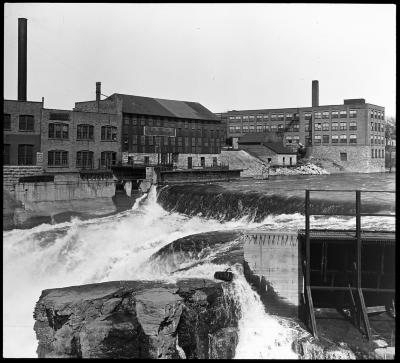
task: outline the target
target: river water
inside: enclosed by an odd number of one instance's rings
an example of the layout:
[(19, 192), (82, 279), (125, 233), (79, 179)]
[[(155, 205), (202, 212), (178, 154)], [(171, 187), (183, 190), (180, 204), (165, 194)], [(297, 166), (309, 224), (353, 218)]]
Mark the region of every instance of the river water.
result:
[[(184, 277), (199, 277), (212, 279), (215, 271), (228, 268), (228, 261), (213, 264), (211, 257), (237, 243), (234, 239), (196, 256), (168, 259), (161, 265), (154, 257), (160, 249), (183, 237), (207, 232), (222, 231), (235, 231), (250, 228), (277, 230), (295, 230), (304, 228), (304, 189), (350, 189), (395, 190), (395, 174), (358, 174), (354, 175), (330, 175), (276, 178), (265, 181), (246, 180), (208, 185), (167, 186), (158, 191), (154, 188), (136, 202), (132, 209), (111, 216), (82, 221), (76, 218), (68, 222), (52, 225), (44, 224), (28, 230), (15, 230), (3, 232), (3, 356), (8, 357), (36, 357), (37, 342), (33, 328), (33, 310), (42, 290), (82, 284), (119, 280), (172, 280)], [(298, 358), (290, 348), (292, 341), (300, 335), (308, 335), (295, 322), (267, 314), (258, 296), (246, 281), (240, 267), (235, 265), (236, 276), (229, 291), (235, 298), (242, 314), (239, 324), (239, 341), (235, 358)], [(355, 194), (342, 192), (331, 198), (322, 193), (316, 195), (313, 206), (317, 211), (344, 212), (353, 209)], [(373, 193), (362, 197), (366, 211), (395, 212), (394, 194)], [(355, 217), (324, 216), (311, 218), (312, 226), (326, 228), (354, 228)], [(363, 217), (363, 228), (394, 230), (394, 218)]]

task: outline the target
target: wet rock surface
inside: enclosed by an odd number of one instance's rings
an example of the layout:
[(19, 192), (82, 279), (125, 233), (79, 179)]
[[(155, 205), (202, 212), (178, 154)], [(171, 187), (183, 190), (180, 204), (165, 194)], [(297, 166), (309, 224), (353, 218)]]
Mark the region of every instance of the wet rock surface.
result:
[(172, 283), (152, 281), (118, 281), (69, 287), (57, 289), (44, 290), (35, 307), (34, 315), (35, 323), (34, 328), (38, 342), (37, 353), (39, 358), (201, 358), (232, 358), (237, 342), (237, 331), (238, 313), (232, 300), (224, 291), (224, 283), (198, 279), (187, 279)]

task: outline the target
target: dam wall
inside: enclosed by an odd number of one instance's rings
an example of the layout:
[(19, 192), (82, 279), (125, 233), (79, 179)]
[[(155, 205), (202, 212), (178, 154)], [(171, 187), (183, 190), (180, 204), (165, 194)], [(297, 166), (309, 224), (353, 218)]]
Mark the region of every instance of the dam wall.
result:
[(261, 297), (270, 313), (274, 313), (289, 316), (298, 316), (301, 303), (301, 294), (303, 290), (303, 277), (301, 265), (300, 252), (300, 245), (297, 231), (289, 232), (267, 231), (269, 232), (255, 231), (253, 232), (246, 232), (244, 236), (244, 258), (247, 270), (246, 276), (257, 288)]
[(112, 180), (95, 180), (85, 181), (83, 180), (78, 182), (70, 182), (66, 181), (62, 182), (48, 182), (26, 183), (19, 183), (15, 184), (15, 199), (23, 203), (30, 202), (61, 201), (65, 201), (98, 198), (110, 198), (114, 196), (115, 192), (115, 182)]

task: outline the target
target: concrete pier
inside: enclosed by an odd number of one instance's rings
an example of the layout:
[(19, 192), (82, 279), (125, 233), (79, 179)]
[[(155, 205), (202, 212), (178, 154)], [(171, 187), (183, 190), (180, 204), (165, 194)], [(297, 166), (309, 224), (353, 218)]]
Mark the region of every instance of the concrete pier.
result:
[(260, 290), (260, 294), (267, 298), (267, 303), (277, 311), (286, 315), (298, 315), (298, 309), (300, 305), (300, 297), (303, 290), (303, 278), (300, 259), (300, 251), (297, 236), (297, 231), (287, 232), (278, 232), (270, 231), (266, 232), (258, 231), (246, 233), (244, 237), (244, 258), (252, 274), (259, 277), (259, 281), (258, 286)]

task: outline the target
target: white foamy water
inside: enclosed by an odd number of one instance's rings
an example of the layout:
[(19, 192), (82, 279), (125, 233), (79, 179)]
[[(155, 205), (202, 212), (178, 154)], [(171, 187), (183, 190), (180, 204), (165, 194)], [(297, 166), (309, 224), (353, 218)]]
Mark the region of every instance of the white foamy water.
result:
[[(210, 262), (214, 251), (205, 257), (202, 265), (189, 259), (181, 266), (190, 268), (173, 274), (168, 268), (160, 269), (148, 263), (148, 258), (162, 247), (182, 237), (198, 233), (220, 230), (231, 230), (244, 228), (293, 229), (304, 228), (304, 217), (299, 214), (289, 215), (269, 216), (261, 223), (250, 223), (245, 216), (239, 220), (226, 222), (168, 212), (156, 203), (156, 192), (153, 188), (147, 196), (140, 197), (131, 210), (111, 216), (83, 221), (77, 219), (55, 225), (41, 225), (28, 230), (14, 230), (3, 233), (3, 353), (4, 357), (36, 357), (37, 342), (33, 328), (33, 310), (42, 290), (104, 281), (144, 279), (148, 280), (163, 279), (173, 280), (177, 278), (190, 277), (212, 278), (215, 271), (227, 268), (227, 265), (216, 265)], [(265, 313), (261, 302), (238, 270), (238, 276), (232, 285), (242, 312), (242, 318), (239, 325), (240, 337), (236, 356), (244, 358), (270, 358), (293, 357), (290, 346), (293, 331), (285, 323)], [(342, 220), (327, 218), (314, 221), (325, 228), (336, 228), (354, 224), (354, 220)], [(382, 227), (382, 223), (371, 220), (369, 224)]]

